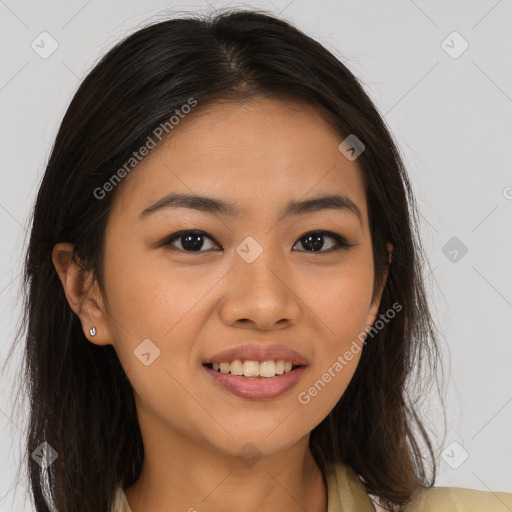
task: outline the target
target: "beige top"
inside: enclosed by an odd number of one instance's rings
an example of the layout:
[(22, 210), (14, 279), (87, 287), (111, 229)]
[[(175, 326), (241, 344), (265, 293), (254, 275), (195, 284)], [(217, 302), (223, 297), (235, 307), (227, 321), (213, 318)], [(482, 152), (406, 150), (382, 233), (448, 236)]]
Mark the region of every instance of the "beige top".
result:
[[(435, 487), (425, 489), (410, 502), (405, 508), (405, 512), (512, 512), (512, 493), (485, 491), (451, 487)], [(351, 468), (341, 463), (337, 463), (328, 467), (326, 474), (328, 497), (328, 505), (327, 512), (372, 512), (384, 510), (374, 504), (368, 495), (361, 481)], [(111, 512), (132, 512), (122, 488), (118, 487), (116, 497), (116, 502)]]

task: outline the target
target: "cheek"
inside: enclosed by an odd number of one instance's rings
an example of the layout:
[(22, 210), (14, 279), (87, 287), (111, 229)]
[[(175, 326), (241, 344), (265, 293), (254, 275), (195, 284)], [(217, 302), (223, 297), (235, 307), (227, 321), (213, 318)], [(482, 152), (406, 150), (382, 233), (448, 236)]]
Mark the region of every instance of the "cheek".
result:
[(330, 350), (335, 347), (340, 348), (363, 331), (366, 325), (371, 304), (373, 281), (373, 267), (370, 254), (355, 254), (343, 264), (330, 268), (324, 272), (317, 272), (314, 277), (309, 276), (304, 280), (300, 296), (313, 314), (313, 318), (321, 334), (330, 343), (324, 344)]
[(163, 342), (177, 329), (181, 328), (181, 321), (200, 303), (201, 299), (215, 284), (217, 278), (210, 273), (201, 271), (199, 267), (191, 268), (173, 268), (164, 258), (152, 255), (135, 246), (131, 247), (129, 243), (117, 244), (112, 242), (110, 251), (105, 254), (105, 266), (106, 286), (112, 319), (111, 323), (114, 331), (124, 337), (128, 332), (133, 340), (151, 338)]
[(197, 405), (183, 389), (192, 387), (187, 382), (190, 372), (183, 370), (184, 362), (190, 358), (191, 341), (196, 338), (200, 323), (192, 321), (201, 309), (200, 300), (214, 284), (212, 276), (192, 280), (188, 272), (176, 271), (155, 258), (119, 242), (112, 242), (112, 250), (105, 253), (105, 283), (109, 304), (109, 322), (115, 349), (124, 370), (134, 389), (138, 404), (155, 416), (164, 416), (169, 423), (175, 421), (168, 404), (188, 415), (199, 415), (201, 411)]
[(359, 362), (363, 348), (364, 332), (371, 302), (373, 279), (373, 269), (371, 260), (367, 257), (359, 259), (340, 267), (338, 271), (329, 270), (329, 276), (317, 276), (317, 280), (308, 280), (308, 293), (306, 302), (314, 320), (316, 328), (315, 337), (315, 363), (311, 366), (309, 378), (305, 380), (304, 385), (298, 392), (297, 400), (315, 418), (326, 416), (344, 393), (352, 378)]
[[(203, 308), (209, 304), (205, 299), (222, 276), (207, 270), (207, 266), (173, 267), (165, 258), (154, 256), (118, 241), (112, 243), (110, 252), (105, 253), (105, 280), (106, 292), (109, 299), (109, 323), (115, 348), (121, 363), (138, 394), (151, 401), (156, 388), (161, 393), (170, 389), (179, 390), (179, 386), (165, 370), (179, 374), (195, 356), (194, 342), (198, 337), (207, 312)], [(146, 367), (141, 357), (149, 352), (151, 364)], [(178, 380), (185, 380), (190, 377), (188, 369)]]

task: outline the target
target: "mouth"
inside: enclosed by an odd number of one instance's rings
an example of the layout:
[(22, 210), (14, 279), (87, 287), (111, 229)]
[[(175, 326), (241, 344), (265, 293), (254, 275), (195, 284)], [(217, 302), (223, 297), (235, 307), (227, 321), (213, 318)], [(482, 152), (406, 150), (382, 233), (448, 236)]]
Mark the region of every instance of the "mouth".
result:
[(306, 370), (306, 365), (297, 365), (282, 360), (274, 361), (248, 361), (236, 360), (231, 362), (215, 363), (203, 363), (202, 366), (214, 383), (220, 386), (220, 389), (238, 397), (254, 400), (267, 400), (274, 399), (283, 395), (297, 385)]
[(308, 360), (297, 351), (286, 345), (264, 345), (260, 343), (254, 343), (231, 348), (211, 356), (202, 361), (202, 367), (206, 373), (219, 388), (237, 396), (248, 399), (270, 399), (278, 397), (290, 390), (297, 384), (307, 370)]

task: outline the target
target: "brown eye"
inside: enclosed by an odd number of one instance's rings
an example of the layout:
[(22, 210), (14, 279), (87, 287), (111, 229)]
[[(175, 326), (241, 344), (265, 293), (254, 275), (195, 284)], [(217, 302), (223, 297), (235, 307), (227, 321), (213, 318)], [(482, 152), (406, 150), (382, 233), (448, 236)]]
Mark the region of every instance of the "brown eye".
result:
[[(353, 245), (346, 242), (344, 238), (337, 234), (325, 231), (314, 231), (306, 234), (299, 238), (299, 241), (307, 252), (330, 252), (341, 249), (347, 249)], [(326, 237), (336, 241), (334, 245), (325, 244), (324, 240)], [(327, 250), (324, 249), (327, 245)]]
[[(170, 248), (188, 252), (208, 252), (200, 249), (203, 249), (206, 239), (211, 240), (217, 247), (218, 245), (210, 236), (203, 232), (199, 231), (190, 231), (183, 231), (170, 235), (162, 244), (162, 246), (173, 246)], [(210, 248), (206, 249), (210, 251)]]

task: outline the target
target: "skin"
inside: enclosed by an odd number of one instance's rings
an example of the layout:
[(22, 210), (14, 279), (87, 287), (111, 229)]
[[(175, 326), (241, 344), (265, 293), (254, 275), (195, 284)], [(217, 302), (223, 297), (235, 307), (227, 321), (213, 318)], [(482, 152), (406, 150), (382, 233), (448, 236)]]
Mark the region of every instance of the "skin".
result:
[[(361, 351), (306, 405), (299, 402), (296, 395), (312, 386), (375, 320), (384, 283), (379, 283), (376, 301), (372, 302), (374, 272), (367, 209), (361, 171), (356, 161), (349, 161), (337, 148), (343, 138), (310, 106), (287, 101), (257, 97), (246, 103), (218, 102), (197, 115), (188, 117), (124, 179), (108, 220), (104, 261), (105, 289), (102, 293), (90, 274), (80, 271), (70, 258), (72, 246), (63, 242), (54, 247), (53, 260), (71, 307), (80, 318), (86, 338), (96, 345), (112, 344), (133, 386), (145, 451), (144, 465), (140, 479), (125, 491), (133, 512), (226, 510), (226, 506), (249, 512), (279, 510), (325, 512), (327, 508), (326, 482), (308, 447), (309, 433), (327, 416), (346, 389), (361, 357)], [(238, 397), (217, 386), (201, 366), (207, 358), (223, 350), (249, 343), (284, 344), (300, 352), (310, 363), (295, 388), (272, 400), (252, 400)], [(139, 213), (170, 192), (201, 194), (231, 202), (242, 211), (237, 218), (182, 208), (162, 209), (140, 220)], [(348, 196), (361, 210), (362, 222), (351, 212), (330, 209), (280, 219), (278, 213), (289, 200), (300, 200), (334, 192)], [(323, 252), (314, 252), (300, 240), (308, 231), (333, 231), (355, 245), (349, 249), (329, 250), (338, 243), (325, 234)], [(184, 251), (182, 237), (166, 248), (157, 244), (176, 231), (191, 229), (207, 232), (200, 252)], [(249, 235), (263, 247), (263, 253), (249, 265), (234, 250)], [(161, 350), (160, 355), (147, 367), (133, 354), (142, 340), (149, 338)], [(256, 447), (259, 459), (249, 468), (237, 454), (249, 442)], [(97, 335), (90, 337), (89, 328), (96, 325)]]

